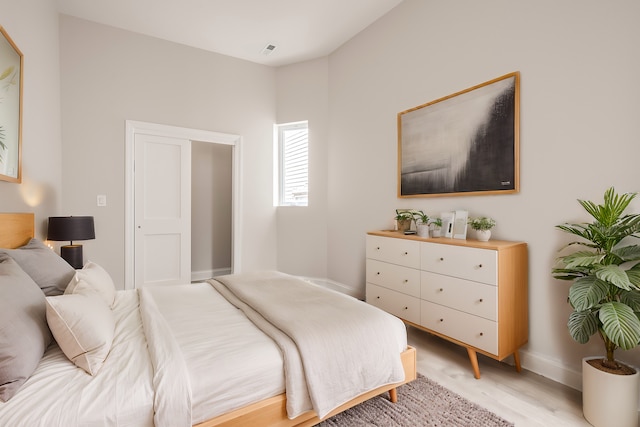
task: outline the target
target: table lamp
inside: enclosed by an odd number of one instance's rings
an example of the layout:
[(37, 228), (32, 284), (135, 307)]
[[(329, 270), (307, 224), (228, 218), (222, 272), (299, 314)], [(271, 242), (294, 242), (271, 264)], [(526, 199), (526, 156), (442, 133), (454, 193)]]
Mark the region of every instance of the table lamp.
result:
[(83, 266), (83, 253), (81, 244), (74, 244), (74, 241), (95, 239), (94, 220), (93, 216), (70, 216), (66, 217), (49, 217), (47, 240), (58, 241), (70, 241), (70, 245), (65, 245), (60, 248), (60, 254), (63, 259), (76, 269), (81, 269)]

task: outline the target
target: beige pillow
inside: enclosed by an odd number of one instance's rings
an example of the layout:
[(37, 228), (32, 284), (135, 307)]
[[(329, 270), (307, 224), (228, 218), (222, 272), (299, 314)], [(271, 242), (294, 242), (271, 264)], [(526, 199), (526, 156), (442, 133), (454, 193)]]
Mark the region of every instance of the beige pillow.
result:
[(65, 294), (77, 294), (89, 292), (96, 292), (103, 298), (111, 309), (114, 303), (116, 292), (115, 286), (111, 277), (102, 267), (92, 261), (88, 261), (84, 266), (82, 270), (77, 271), (65, 290)]
[(65, 295), (46, 298), (46, 316), (49, 327), (58, 344), (68, 359), (91, 375), (95, 375), (102, 366), (110, 350), (114, 335), (115, 325), (115, 319), (113, 313), (98, 294), (87, 293), (83, 294)]

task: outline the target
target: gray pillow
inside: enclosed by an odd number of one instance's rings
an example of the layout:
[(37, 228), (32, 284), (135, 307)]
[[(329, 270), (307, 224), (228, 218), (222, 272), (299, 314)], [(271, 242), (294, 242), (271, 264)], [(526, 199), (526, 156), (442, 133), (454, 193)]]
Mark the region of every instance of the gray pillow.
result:
[(12, 257), (18, 264), (38, 285), (42, 290), (46, 296), (51, 296), (62, 295), (75, 273), (75, 269), (63, 259), (37, 239), (33, 238), (26, 245), (16, 249), (0, 249), (0, 253), (5, 253)]
[(5, 254), (0, 254), (0, 401), (6, 402), (14, 395), (35, 370), (52, 338), (46, 319), (46, 309), (45, 296), (37, 285), (19, 266), (12, 258)]

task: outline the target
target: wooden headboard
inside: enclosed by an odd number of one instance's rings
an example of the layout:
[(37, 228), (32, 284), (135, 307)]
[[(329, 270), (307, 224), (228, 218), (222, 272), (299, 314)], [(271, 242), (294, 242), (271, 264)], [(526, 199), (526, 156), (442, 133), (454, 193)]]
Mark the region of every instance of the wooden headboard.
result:
[(29, 240), (35, 236), (34, 215), (33, 213), (0, 213), (0, 248), (16, 248), (24, 245), (29, 242)]

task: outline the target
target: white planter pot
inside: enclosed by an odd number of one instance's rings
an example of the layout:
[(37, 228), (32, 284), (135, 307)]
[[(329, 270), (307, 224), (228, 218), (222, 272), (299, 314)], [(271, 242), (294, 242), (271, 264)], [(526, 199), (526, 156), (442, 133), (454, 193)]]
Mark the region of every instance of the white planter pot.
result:
[(635, 375), (618, 375), (605, 372), (592, 367), (587, 361), (597, 357), (583, 358), (582, 365), (583, 393), (583, 413), (586, 420), (595, 427), (638, 427), (638, 401), (640, 394), (639, 382), (640, 374), (637, 369)]
[(419, 223), (416, 226), (417, 231), (417, 235), (420, 237), (428, 238), (429, 236), (429, 224)]
[(491, 235), (491, 230), (476, 230), (476, 234), (477, 240), (482, 241), (487, 241), (490, 239)]

